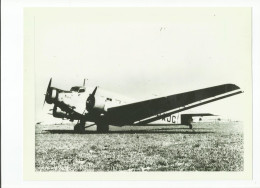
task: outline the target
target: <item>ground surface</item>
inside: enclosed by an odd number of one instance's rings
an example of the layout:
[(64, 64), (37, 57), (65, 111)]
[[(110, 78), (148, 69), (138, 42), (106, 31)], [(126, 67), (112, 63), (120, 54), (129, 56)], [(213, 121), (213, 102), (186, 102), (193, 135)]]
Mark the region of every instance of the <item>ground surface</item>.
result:
[(36, 171), (243, 171), (243, 124), (238, 122), (223, 123), (217, 122), (215, 123), (197, 123), (193, 124), (193, 131), (184, 126), (161, 126), (137, 127), (127, 126), (120, 128), (110, 126), (110, 133), (106, 134), (99, 134), (95, 132), (95, 127), (87, 129), (86, 134), (74, 134), (73, 129), (73, 125), (36, 125), (35, 146), (36, 144), (36, 164), (35, 162)]

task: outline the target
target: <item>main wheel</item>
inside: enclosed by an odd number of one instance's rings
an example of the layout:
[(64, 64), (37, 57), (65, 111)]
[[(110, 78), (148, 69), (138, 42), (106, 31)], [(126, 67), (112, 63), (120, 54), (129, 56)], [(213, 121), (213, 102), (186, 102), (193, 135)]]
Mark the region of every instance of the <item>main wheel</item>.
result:
[(83, 124), (84, 123), (79, 123), (74, 126), (74, 131), (77, 133), (84, 133), (85, 131), (85, 123)]
[(97, 124), (97, 132), (102, 133), (107, 133), (109, 130), (109, 125), (107, 124)]

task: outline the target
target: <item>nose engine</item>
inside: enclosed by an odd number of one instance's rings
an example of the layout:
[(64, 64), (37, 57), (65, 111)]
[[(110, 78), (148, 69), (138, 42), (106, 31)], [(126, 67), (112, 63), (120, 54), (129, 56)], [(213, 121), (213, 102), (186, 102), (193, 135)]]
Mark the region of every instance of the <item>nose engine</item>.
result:
[(45, 96), (45, 100), (44, 103), (47, 102), (48, 104), (52, 104), (54, 101), (58, 99), (58, 93), (59, 93), (57, 89), (52, 87), (51, 88), (52, 77), (49, 82)]

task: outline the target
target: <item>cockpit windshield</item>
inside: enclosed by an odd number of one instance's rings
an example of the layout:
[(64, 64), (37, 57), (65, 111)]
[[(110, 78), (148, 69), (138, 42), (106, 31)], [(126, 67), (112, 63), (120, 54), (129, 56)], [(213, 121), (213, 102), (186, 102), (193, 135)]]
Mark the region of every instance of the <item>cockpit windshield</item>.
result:
[(74, 87), (73, 87), (69, 90), (72, 91), (77, 92), (82, 93), (80, 92), (85, 92), (85, 89), (81, 87), (76, 86)]
[(80, 90), (79, 88), (79, 93), (85, 92), (85, 89), (81, 88)]
[(79, 87), (72, 87), (70, 91), (78, 92), (79, 91)]

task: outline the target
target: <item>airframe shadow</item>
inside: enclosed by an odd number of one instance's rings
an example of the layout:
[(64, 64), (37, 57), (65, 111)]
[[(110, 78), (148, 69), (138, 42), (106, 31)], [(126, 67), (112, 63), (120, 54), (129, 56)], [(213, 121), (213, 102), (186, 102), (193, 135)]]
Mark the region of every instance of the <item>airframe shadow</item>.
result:
[[(215, 133), (212, 131), (196, 131), (196, 129), (191, 129), (193, 130), (188, 129), (188, 130), (179, 131), (179, 129), (175, 130), (167, 129), (154, 129), (152, 130), (118, 130), (114, 131), (112, 130), (107, 133), (99, 133), (95, 131), (86, 130), (84, 133), (80, 133), (83, 134), (152, 134), (150, 133), (155, 134), (200, 134)], [(75, 133), (74, 130), (44, 130), (45, 134), (47, 133), (56, 134), (77, 134), (79, 133)]]

